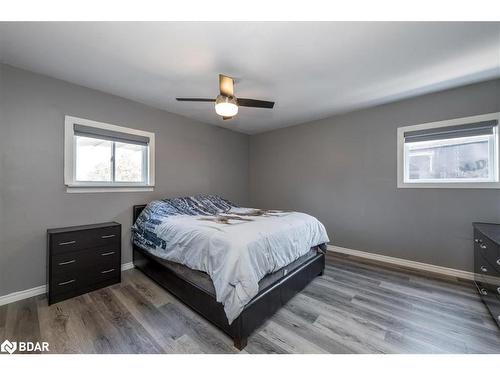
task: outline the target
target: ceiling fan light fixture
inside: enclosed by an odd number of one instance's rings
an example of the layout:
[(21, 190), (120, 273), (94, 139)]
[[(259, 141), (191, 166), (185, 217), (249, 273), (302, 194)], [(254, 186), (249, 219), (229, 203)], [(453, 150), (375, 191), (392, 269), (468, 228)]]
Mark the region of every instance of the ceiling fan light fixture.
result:
[(235, 116), (238, 112), (238, 106), (235, 98), (222, 95), (218, 95), (215, 102), (215, 110), (218, 115), (225, 117), (231, 117)]

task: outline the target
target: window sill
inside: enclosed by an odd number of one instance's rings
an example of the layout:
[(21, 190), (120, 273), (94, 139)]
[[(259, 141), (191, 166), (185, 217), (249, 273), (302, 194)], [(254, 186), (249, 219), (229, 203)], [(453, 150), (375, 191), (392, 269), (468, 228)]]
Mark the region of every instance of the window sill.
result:
[(407, 183), (399, 182), (397, 188), (411, 188), (438, 189), (500, 189), (500, 182), (479, 182), (459, 183), (461, 182), (453, 183)]
[(92, 193), (115, 192), (149, 192), (154, 190), (154, 186), (150, 185), (146, 186), (85, 186), (74, 185), (66, 187), (66, 193)]

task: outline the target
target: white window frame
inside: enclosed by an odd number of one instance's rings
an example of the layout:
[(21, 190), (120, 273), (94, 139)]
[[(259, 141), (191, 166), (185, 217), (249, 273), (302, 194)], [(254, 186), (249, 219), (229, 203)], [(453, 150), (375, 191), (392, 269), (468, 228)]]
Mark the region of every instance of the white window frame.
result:
[[(71, 116), (65, 116), (64, 145), (64, 182), (68, 193), (109, 192), (126, 192), (153, 191), (155, 184), (155, 134), (151, 132), (90, 120)], [(146, 183), (120, 182), (80, 182), (76, 181), (76, 138), (74, 132), (74, 124), (84, 125), (100, 129), (115, 131), (127, 134), (137, 135), (149, 138), (149, 142), (147, 154), (147, 170)]]
[[(500, 185), (499, 176), (500, 178), (499, 145), (499, 137), (498, 126), (500, 126), (500, 112), (481, 115), (459, 118), (448, 120), (421, 124), (401, 127), (397, 128), (397, 188), (467, 188), (471, 189), (480, 188), (490, 188), (499, 189)], [(465, 124), (484, 121), (489, 121), (491, 120), (498, 120), (499, 124), (494, 133), (495, 140), (493, 150), (491, 150), (492, 156), (495, 162), (494, 169), (494, 181), (477, 181), (473, 180), (456, 182), (458, 181), (424, 182), (406, 182), (404, 178), (405, 173), (404, 132), (429, 129)]]

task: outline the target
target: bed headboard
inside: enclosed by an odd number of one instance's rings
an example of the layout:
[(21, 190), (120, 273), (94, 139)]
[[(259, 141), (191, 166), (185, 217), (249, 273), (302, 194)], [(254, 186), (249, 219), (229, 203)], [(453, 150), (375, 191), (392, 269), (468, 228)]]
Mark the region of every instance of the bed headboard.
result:
[(134, 205), (133, 208), (133, 225), (140, 214), (146, 206), (147, 205)]

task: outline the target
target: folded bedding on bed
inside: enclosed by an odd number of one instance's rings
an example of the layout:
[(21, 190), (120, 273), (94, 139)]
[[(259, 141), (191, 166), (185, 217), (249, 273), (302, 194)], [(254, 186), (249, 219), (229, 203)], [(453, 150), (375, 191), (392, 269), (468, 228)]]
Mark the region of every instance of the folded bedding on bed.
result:
[(329, 241), (325, 228), (317, 219), (304, 213), (239, 207), (221, 197), (206, 195), (153, 201), (147, 205), (133, 226), (133, 240), (135, 244), (154, 255), (163, 259), (182, 264), (192, 269), (205, 272), (210, 276), (214, 285), (217, 301), (222, 303), (229, 323), (236, 319), (246, 304), (259, 292), (259, 281), (265, 276), (291, 263), (308, 252), (313, 247)]

